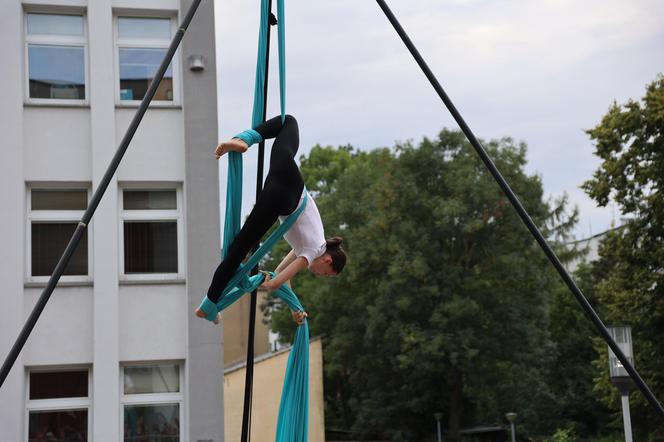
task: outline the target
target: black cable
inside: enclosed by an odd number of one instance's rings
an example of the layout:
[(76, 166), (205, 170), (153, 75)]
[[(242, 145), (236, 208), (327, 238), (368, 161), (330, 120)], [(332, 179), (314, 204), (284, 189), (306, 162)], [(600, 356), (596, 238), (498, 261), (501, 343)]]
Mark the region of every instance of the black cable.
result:
[(112, 160), (107, 169), (78, 225), (55, 268), (47, 284), (5, 360), (0, 371), (0, 388), (4, 382), (20, 353), (69, 262), (89, 224), (136, 131), (153, 98), (160, 83), (194, 15), (202, 0), (194, 0), (173, 38), (166, 54), (155, 74), (154, 78), (139, 106)]
[(572, 278), (563, 266), (559, 259), (516, 196), (485, 150), (481, 145), (448, 96), (384, 0), (376, 0), (390, 22), (418, 64), (461, 129), (507, 197), (522, 220), (562, 278), (597, 329), (600, 335), (608, 344), (638, 387), (660, 416), (664, 418), (664, 409), (647, 385), (613, 339), (599, 317)]
[[(249, 329), (248, 334), (245, 385), (243, 409), (243, 416), (241, 436), (241, 442), (248, 442), (250, 435), (253, 383), (254, 361), (254, 352), (255, 320), (257, 308), (257, 290), (254, 290), (250, 296)], [(262, 122), (266, 121), (267, 109), (268, 83), (271, 25), (276, 24), (276, 19), (271, 11), (272, 1), (268, 1), (268, 20), (266, 46), (264, 88), (264, 105), (262, 118)], [(262, 140), (259, 144), (258, 159), (258, 164), (256, 180), (256, 202), (262, 191), (263, 184), (265, 140)], [(257, 274), (259, 269), (257, 264), (250, 273), (253, 275)], [(251, 252), (256, 252), (258, 245), (256, 245)]]

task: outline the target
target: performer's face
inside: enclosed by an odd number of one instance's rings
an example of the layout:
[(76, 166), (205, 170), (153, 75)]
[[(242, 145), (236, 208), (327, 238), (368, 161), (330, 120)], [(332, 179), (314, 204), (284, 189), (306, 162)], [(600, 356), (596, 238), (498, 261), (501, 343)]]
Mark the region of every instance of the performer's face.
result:
[(336, 273), (332, 267), (332, 257), (327, 253), (319, 257), (314, 260), (309, 268), (311, 272), (318, 276), (336, 276)]

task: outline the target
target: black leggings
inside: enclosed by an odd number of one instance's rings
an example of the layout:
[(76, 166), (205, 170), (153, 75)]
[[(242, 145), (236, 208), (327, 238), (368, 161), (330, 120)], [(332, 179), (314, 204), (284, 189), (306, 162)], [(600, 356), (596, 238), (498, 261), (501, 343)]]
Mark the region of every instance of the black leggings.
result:
[(286, 115), (283, 125), (280, 116), (271, 119), (254, 129), (265, 139), (275, 138), (271, 152), (269, 172), (265, 181), (264, 187), (253, 208), (242, 228), (229, 247), (225, 258), (215, 271), (207, 296), (212, 302), (217, 302), (226, 286), (246, 256), (262, 237), (277, 220), (279, 216), (287, 216), (297, 208), (304, 186), (303, 179), (294, 159), (299, 145), (299, 132), (296, 119), (290, 115)]

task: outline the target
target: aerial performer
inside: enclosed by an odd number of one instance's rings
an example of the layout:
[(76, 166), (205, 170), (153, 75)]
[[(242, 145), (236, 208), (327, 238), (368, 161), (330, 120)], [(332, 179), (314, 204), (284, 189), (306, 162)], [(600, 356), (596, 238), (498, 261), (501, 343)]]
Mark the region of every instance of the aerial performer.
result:
[[(292, 115), (286, 115), (282, 122), (282, 116), (274, 117), (253, 129), (243, 131), (230, 140), (219, 144), (215, 151), (216, 160), (230, 151), (244, 153), (252, 145), (266, 139), (274, 138), (270, 159), (270, 165), (263, 189), (242, 228), (231, 244), (224, 259), (216, 269), (205, 300), (195, 312), (196, 317), (209, 318), (210, 311), (204, 311), (214, 307), (231, 279), (246, 256), (276, 221), (282, 222), (305, 202), (305, 207), (284, 237), (292, 249), (275, 269), (276, 276), (272, 279), (268, 273), (261, 287), (271, 291), (286, 283), (299, 272), (308, 268), (315, 276), (337, 276), (346, 264), (346, 255), (339, 237), (325, 239), (323, 224), (317, 206), (307, 191), (295, 158), (299, 145), (299, 133), (297, 121)], [(293, 318), (298, 324), (302, 322), (307, 312), (293, 312)], [(218, 312), (214, 321), (219, 324), (220, 316)]]

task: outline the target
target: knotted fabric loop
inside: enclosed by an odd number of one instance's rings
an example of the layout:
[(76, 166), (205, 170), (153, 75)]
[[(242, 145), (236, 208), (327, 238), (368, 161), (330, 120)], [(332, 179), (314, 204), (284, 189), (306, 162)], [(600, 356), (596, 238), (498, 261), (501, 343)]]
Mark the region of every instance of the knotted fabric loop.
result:
[(257, 131), (252, 129), (248, 129), (234, 136), (234, 138), (238, 138), (245, 142), (249, 146), (259, 143), (263, 140), (262, 136)]

